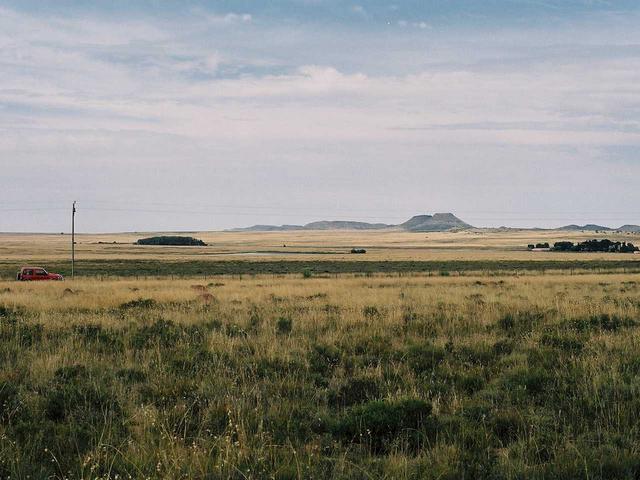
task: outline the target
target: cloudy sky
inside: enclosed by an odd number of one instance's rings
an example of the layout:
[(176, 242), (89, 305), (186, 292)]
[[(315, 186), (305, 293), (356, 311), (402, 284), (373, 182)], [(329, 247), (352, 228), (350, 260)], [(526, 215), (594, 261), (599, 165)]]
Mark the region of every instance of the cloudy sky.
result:
[(640, 222), (640, 4), (637, 0), (429, 0), (347, 2), (342, 0), (206, 1), (0, 1), (0, 231), (68, 231), (70, 202), (77, 200), (80, 231), (211, 230), (261, 223), (301, 223), (322, 219), (398, 222), (418, 213), (452, 212), (476, 226), (553, 226), (577, 222), (597, 222), (615, 226)]

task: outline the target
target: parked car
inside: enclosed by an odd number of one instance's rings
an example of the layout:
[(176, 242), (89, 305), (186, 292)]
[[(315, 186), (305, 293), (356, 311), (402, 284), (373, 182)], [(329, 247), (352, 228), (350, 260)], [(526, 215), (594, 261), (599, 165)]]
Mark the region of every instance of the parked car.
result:
[(65, 279), (61, 274), (47, 272), (44, 268), (38, 267), (22, 267), (17, 274), (16, 279), (18, 281), (33, 281), (52, 280), (61, 281)]

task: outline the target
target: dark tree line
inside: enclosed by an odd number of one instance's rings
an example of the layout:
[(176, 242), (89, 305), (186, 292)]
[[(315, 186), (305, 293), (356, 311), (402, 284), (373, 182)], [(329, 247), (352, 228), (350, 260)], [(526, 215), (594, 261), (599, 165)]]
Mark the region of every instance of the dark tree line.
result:
[(151, 245), (174, 246), (207, 246), (207, 244), (201, 240), (192, 237), (178, 236), (155, 236), (157, 237), (152, 237), (140, 239), (135, 244), (142, 245)]
[(595, 239), (575, 244), (569, 241), (555, 242), (552, 251), (571, 252), (600, 252), (623, 253), (632, 253), (640, 250), (640, 249), (629, 242), (624, 242), (612, 241), (608, 239), (599, 240)]

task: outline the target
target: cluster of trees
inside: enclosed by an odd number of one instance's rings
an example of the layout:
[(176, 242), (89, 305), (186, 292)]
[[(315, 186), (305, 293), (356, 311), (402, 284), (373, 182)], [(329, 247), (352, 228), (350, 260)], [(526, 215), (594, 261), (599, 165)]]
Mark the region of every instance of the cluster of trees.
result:
[[(555, 242), (552, 251), (571, 252), (601, 252), (624, 253), (632, 253), (640, 250), (640, 249), (629, 242), (619, 242), (606, 239), (600, 240), (594, 239), (575, 244), (569, 241)], [(541, 248), (550, 248), (548, 243), (529, 244), (528, 249)]]
[(595, 239), (575, 244), (569, 241), (555, 242), (553, 250), (556, 251), (587, 252), (603, 252), (626, 253), (632, 253), (640, 249), (629, 242), (624, 242), (612, 241), (608, 239), (599, 240)]
[(548, 242), (544, 242), (546, 243), (529, 244), (528, 247), (531, 250), (535, 248), (537, 249), (546, 248), (550, 248), (550, 246)]
[(151, 245), (174, 246), (207, 246), (207, 244), (201, 240), (192, 237), (180, 236), (154, 236), (156, 237), (151, 237), (140, 239), (135, 243), (138, 245)]

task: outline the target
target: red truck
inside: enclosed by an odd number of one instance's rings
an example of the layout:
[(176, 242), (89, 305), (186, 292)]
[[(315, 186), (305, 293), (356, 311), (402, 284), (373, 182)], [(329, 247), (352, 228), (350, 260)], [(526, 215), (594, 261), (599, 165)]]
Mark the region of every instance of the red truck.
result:
[(47, 272), (44, 268), (38, 267), (30, 267), (22, 267), (17, 274), (16, 279), (18, 281), (32, 281), (53, 280), (60, 281), (65, 280), (63, 276), (59, 274)]

